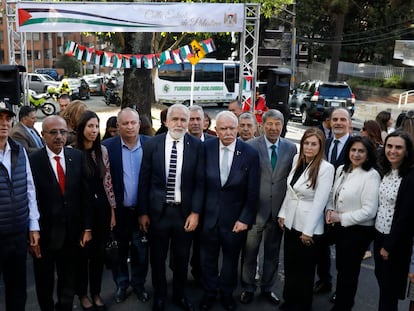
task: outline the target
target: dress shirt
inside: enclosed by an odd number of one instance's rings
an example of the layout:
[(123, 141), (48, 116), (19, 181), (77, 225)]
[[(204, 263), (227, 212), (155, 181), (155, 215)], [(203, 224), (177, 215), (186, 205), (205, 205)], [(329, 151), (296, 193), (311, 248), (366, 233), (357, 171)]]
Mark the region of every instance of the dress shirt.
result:
[(184, 137), (178, 139), (174, 139), (168, 132), (166, 136), (165, 143), (165, 167), (166, 171), (165, 173), (166, 179), (166, 183), (167, 183), (170, 161), (171, 152), (174, 140), (178, 142), (176, 144), (177, 154), (177, 165), (176, 169), (175, 192), (175, 203), (181, 203), (181, 184), (182, 166), (183, 162), (184, 142)]
[(280, 141), (278, 137), (277, 141), (274, 144), (269, 141), (266, 136), (264, 136), (266, 144), (266, 146), (269, 158), (269, 161), (271, 161), (272, 148), (270, 147), (273, 145), (277, 146), (276, 147), (275, 151), (277, 156), (279, 155), (279, 143)]
[(235, 141), (227, 146), (223, 145), (221, 141), (220, 140), (219, 147), (219, 156), (220, 162), (219, 160), (220, 166), (218, 167), (221, 167), (221, 164), (223, 156), (223, 149), (225, 146), (228, 150), (228, 162), (229, 174), (230, 172), (235, 150), (236, 140)]
[(58, 154), (56, 154), (53, 152), (46, 146), (47, 156), (48, 154), (49, 161), (53, 170), (57, 181), (59, 180), (58, 177), (57, 169), (56, 164), (57, 163), (54, 157), (57, 156), (61, 157), (60, 158), (60, 163), (66, 175), (66, 165), (64, 153), (64, 149), (62, 148), (61, 152)]
[(376, 230), (384, 234), (389, 234), (391, 229), (392, 222), (395, 210), (395, 204), (399, 189), (402, 179), (398, 173), (398, 169), (393, 169), (390, 173), (384, 176), (379, 189), (379, 206), (377, 215), (375, 225)]
[(332, 149), (333, 149), (335, 144), (334, 142), (335, 140), (339, 140), (339, 142), (337, 148), (337, 156), (338, 158), (342, 151), (349, 137), (349, 133), (348, 133), (340, 138), (335, 138), (335, 136), (331, 137), (333, 138), (330, 145), (328, 156), (329, 154), (329, 159), (327, 160), (332, 163), (331, 159)]
[[(40, 215), (38, 211), (35, 188), (31, 169), (30, 165), (26, 151), (22, 147), (25, 157), (26, 161), (27, 185), (27, 193), (29, 212), (29, 231), (39, 231), (40, 229), (38, 220), (39, 220)], [(7, 170), (10, 178), (11, 174), (11, 151), (10, 146), (8, 142), (6, 142), (6, 146), (4, 151), (0, 149), (0, 162), (4, 165)]]
[(141, 165), (143, 153), (141, 144), (139, 136), (135, 145), (131, 150), (126, 144), (125, 144), (121, 136), (122, 158), (123, 176), (124, 196), (123, 201), (123, 205), (129, 207), (135, 206), (137, 204), (139, 176)]

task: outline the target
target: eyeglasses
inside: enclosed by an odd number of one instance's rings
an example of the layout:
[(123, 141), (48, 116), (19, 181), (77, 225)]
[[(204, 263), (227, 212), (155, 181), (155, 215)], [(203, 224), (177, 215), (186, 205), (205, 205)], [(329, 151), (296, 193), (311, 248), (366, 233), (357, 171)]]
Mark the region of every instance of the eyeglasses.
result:
[(57, 136), (59, 134), (63, 136), (67, 135), (68, 131), (66, 130), (52, 130), (48, 132), (47, 131), (43, 132), (52, 136)]

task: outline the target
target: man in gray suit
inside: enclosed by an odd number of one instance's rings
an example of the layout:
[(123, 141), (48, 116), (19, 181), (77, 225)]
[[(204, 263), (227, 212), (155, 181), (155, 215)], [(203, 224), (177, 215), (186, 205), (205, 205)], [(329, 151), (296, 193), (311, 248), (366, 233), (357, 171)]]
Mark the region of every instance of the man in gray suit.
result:
[(257, 208), (256, 220), (251, 230), (249, 230), (243, 254), (242, 275), (242, 286), (243, 290), (240, 297), (241, 303), (248, 304), (253, 300), (256, 287), (256, 283), (255, 279), (257, 263), (257, 258), (262, 240), (264, 248), (263, 267), (260, 283), (261, 291), (261, 295), (270, 302), (277, 305), (280, 301), (276, 294), (271, 291), (274, 284), (279, 262), (279, 252), (283, 231), (278, 227), (276, 219), (286, 193), (287, 184), (287, 177), (291, 169), (293, 158), (297, 151), (296, 145), (286, 139), (280, 137), (284, 123), (284, 118), (282, 113), (277, 110), (271, 109), (263, 115), (263, 135), (248, 142), (252, 146), (258, 150), (260, 158), (261, 177), (260, 186), (260, 195)]

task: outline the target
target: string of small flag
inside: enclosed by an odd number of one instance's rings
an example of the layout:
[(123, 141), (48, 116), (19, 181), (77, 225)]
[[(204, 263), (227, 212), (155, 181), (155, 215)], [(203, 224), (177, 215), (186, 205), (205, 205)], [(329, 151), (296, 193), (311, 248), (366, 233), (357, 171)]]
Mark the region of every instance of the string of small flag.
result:
[[(105, 67), (122, 68), (144, 68), (151, 69), (165, 64), (182, 63), (186, 59), (193, 58), (194, 54), (192, 45), (186, 45), (174, 50), (167, 50), (160, 53), (148, 54), (122, 54), (98, 50), (84, 46), (72, 41), (68, 41), (65, 46), (64, 54), (75, 58), (80, 61), (84, 61), (88, 63)], [(198, 43), (206, 54), (210, 53), (216, 50), (213, 40), (209, 38)]]

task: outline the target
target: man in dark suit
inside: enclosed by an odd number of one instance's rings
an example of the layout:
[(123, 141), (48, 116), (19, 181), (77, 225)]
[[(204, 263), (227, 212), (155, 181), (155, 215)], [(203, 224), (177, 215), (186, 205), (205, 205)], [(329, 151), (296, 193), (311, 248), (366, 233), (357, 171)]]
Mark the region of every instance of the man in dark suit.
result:
[(264, 248), (263, 267), (260, 281), (261, 295), (273, 304), (279, 304), (280, 300), (272, 290), (277, 275), (277, 271), (279, 263), (279, 253), (283, 232), (278, 225), (276, 220), (284, 198), (286, 193), (287, 185), (287, 177), (291, 169), (293, 158), (297, 151), (296, 145), (284, 138), (280, 137), (283, 128), (284, 118), (282, 112), (272, 109), (263, 114), (263, 125), (264, 135), (249, 141), (248, 144), (255, 148), (259, 152), (260, 160), (260, 170), (261, 174), (259, 199), (256, 204), (258, 210), (255, 223), (250, 231), (248, 231), (246, 243), (244, 248), (242, 264), (242, 283), (243, 291), (240, 297), (240, 301), (245, 304), (250, 303), (253, 299), (256, 288), (256, 282), (255, 278), (257, 263), (257, 258), (262, 240)]
[(257, 122), (256, 117), (251, 113), (249, 112), (245, 112), (240, 115), (238, 119), (239, 121), (238, 129), (239, 139), (240, 139), (245, 142), (255, 138), (255, 135), (257, 131)]
[[(325, 152), (327, 160), (337, 169), (340, 165), (344, 164), (346, 146), (350, 138), (349, 130), (350, 124), (350, 116), (348, 111), (342, 108), (338, 108), (333, 111), (331, 115), (331, 128), (333, 133), (333, 137), (327, 140), (325, 147)], [(330, 249), (329, 242), (325, 234), (320, 242), (321, 248), (317, 262), (317, 272), (319, 279), (315, 284), (314, 289), (314, 293), (323, 293), (330, 292), (332, 288), (332, 277), (330, 273), (331, 262), (330, 255)], [(335, 295), (333, 295), (333, 300), (335, 299)]]
[[(193, 136), (199, 138), (203, 142), (206, 140), (211, 139), (217, 137), (203, 132), (204, 120), (204, 112), (202, 107), (197, 105), (193, 105), (189, 107), (190, 116), (188, 126), (188, 133)], [(194, 233), (193, 240), (192, 250), (192, 254), (190, 262), (191, 266), (191, 273), (196, 281), (199, 282), (201, 279), (200, 251), (200, 231), (198, 227)]]
[(36, 120), (36, 112), (34, 108), (29, 106), (24, 106), (20, 108), (19, 115), (19, 121), (13, 127), (10, 133), (10, 137), (20, 143), (26, 150), (29, 154), (33, 152), (38, 150), (43, 147), (43, 142), (38, 132), (34, 127)]
[[(216, 129), (219, 139), (212, 139), (204, 142), (205, 162), (205, 197), (201, 233), (201, 254), (202, 280), (204, 288), (204, 295), (200, 304), (202, 310), (210, 310), (219, 290), (221, 297), (221, 302), (225, 309), (231, 311), (236, 308), (236, 304), (232, 296), (237, 284), (237, 271), (239, 254), (246, 237), (247, 230), (254, 222), (256, 215), (256, 204), (259, 196), (260, 174), (259, 153), (252, 147), (237, 139), (238, 119), (234, 114), (228, 111), (223, 111), (216, 116)], [(222, 263), (220, 273), (218, 264), (220, 249), (222, 253)]]
[[(103, 143), (107, 148), (110, 162), (111, 174), (117, 208), (115, 209), (116, 225), (114, 229), (114, 233), (118, 244), (120, 259), (118, 265), (112, 268), (113, 278), (116, 284), (117, 288), (114, 299), (116, 303), (123, 302), (127, 297), (127, 289), (131, 285), (134, 293), (141, 302), (147, 302), (150, 297), (144, 286), (148, 270), (148, 245), (146, 236), (139, 229), (138, 218), (136, 212), (139, 184), (139, 175), (141, 167), (143, 151), (143, 147), (149, 138), (143, 135), (139, 135), (140, 123), (139, 115), (136, 110), (129, 108), (125, 108), (118, 113), (117, 120), (117, 126), (119, 131), (119, 135), (105, 140)], [(128, 264), (128, 258), (130, 258), (130, 265), (131, 273), (129, 273)]]
[[(48, 116), (43, 122), (42, 133), (46, 146), (30, 155), (30, 159), (37, 196), (38, 205), (40, 213), (40, 225), (41, 231), (40, 248), (35, 252), (34, 269), (36, 288), (39, 305), (42, 311), (66, 310), (71, 311), (75, 292), (75, 255), (79, 246), (84, 247), (91, 238), (91, 213), (87, 199), (87, 188), (83, 168), (83, 154), (76, 149), (63, 147), (66, 142), (67, 126), (65, 120), (58, 116)], [(54, 289), (55, 271), (57, 275), (57, 302), (54, 306)]]
[(327, 108), (323, 111), (321, 119), (322, 121), (318, 128), (324, 133), (326, 140), (331, 139), (333, 136), (331, 124), (331, 115), (334, 109), (335, 108), (330, 107), (328, 108)]
[(169, 132), (154, 137), (145, 144), (143, 160), (140, 176), (138, 211), (141, 230), (149, 233), (150, 249), (150, 258), (154, 291), (153, 311), (164, 311), (167, 294), (167, 287), (165, 261), (170, 247), (172, 260), (171, 264), (173, 272), (173, 302), (183, 310), (192, 311), (194, 307), (185, 294), (188, 264), (193, 233), (197, 226), (202, 208), (203, 194), (203, 159), (202, 141), (186, 133), (189, 119), (189, 112), (187, 107), (179, 103), (168, 108), (166, 124)]

